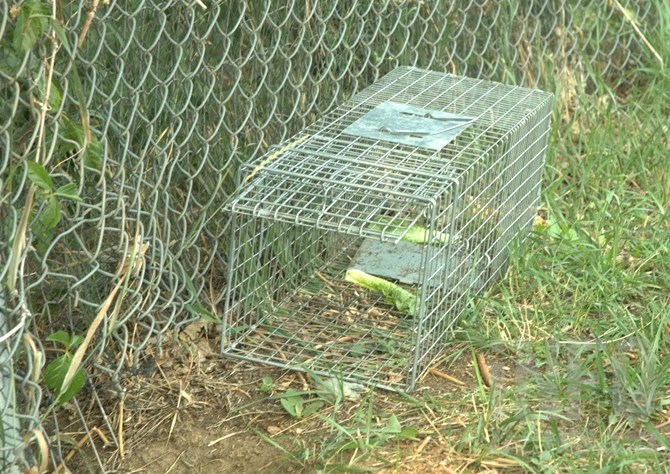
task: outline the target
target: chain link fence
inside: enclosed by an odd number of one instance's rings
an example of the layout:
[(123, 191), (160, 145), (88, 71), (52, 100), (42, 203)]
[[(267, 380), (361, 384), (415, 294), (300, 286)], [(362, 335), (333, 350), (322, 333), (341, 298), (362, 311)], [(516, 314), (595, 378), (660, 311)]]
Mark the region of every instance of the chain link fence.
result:
[[(557, 91), (559, 108), (575, 107), (575, 98), (606, 86), (619, 91), (635, 80), (636, 69), (660, 60), (648, 38), (664, 3), (648, 1), (473, 0), (469, 2), (320, 0), (277, 2), (102, 0), (63, 2), (0, 0), (0, 453), (0, 470), (11, 473), (30, 466), (60, 465), (68, 448), (61, 445), (58, 405), (80, 390), (67, 404), (102, 469), (105, 463), (87, 419), (102, 414), (109, 443), (115, 444), (112, 410), (97, 397), (101, 390), (122, 395), (120, 380), (150, 364), (147, 349), (161, 344), (162, 337), (200, 318), (214, 321), (221, 317), (228, 227), (221, 209), (231, 192), (238, 165), (276, 145), (397, 65), (409, 65)], [(71, 378), (70, 394), (59, 390)]]

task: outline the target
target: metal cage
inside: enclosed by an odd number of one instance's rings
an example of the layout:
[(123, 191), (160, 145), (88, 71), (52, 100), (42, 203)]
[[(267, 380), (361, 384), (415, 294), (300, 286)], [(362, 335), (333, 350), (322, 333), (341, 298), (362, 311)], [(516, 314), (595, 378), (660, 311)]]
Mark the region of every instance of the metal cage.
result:
[[(552, 108), (552, 95), (541, 91), (400, 66), (315, 123), (239, 171), (238, 189), (225, 208), (233, 216), (222, 346), (224, 355), (392, 389), (413, 390), (418, 378), (439, 353), (451, 327), (465, 308), (469, 297), (487, 287), (504, 268), (510, 241), (530, 230), (538, 203)], [(396, 293), (350, 281), (352, 269), (387, 283), (411, 304), (399, 303)]]

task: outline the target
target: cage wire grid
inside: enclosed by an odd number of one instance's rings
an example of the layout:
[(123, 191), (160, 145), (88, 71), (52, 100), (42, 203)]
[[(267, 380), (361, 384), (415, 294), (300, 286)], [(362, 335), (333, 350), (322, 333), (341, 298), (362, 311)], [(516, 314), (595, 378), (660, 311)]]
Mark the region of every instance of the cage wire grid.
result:
[[(40, 0), (0, 1), (0, 424), (0, 471), (12, 473), (42, 463), (37, 433), (47, 440), (51, 465), (58, 467), (70, 451), (61, 439), (89, 440), (68, 465), (79, 472), (87, 452), (99, 473), (119, 463), (118, 453), (110, 455), (99, 448), (100, 435), (90, 429), (93, 424), (117, 447), (115, 409), (123, 396), (125, 379), (152, 372), (151, 355), (190, 323), (204, 317), (214, 321), (222, 315), (230, 223), (221, 217), (221, 208), (234, 190), (236, 169), (307, 126), (398, 65), (410, 65), (558, 91), (558, 108), (563, 112), (588, 103), (588, 96), (604, 85), (622, 91), (656, 60), (644, 38), (652, 39), (658, 24), (657, 2), (576, 0), (535, 0), (524, 2), (413, 2), (342, 0), (308, 2), (108, 1), (44, 2)], [(142, 269), (130, 280), (113, 316), (105, 315), (84, 360), (87, 384), (74, 403), (77, 420), (67, 424), (59, 422), (60, 410), (44, 413), (58, 404), (42, 377), (58, 348), (45, 337), (59, 330), (82, 336), (118, 280), (116, 269), (137, 248), (144, 248)], [(40, 163), (56, 188), (74, 185), (80, 201), (43, 199), (47, 191), (40, 187), (26, 221), (23, 216), (35, 184), (26, 171), (26, 162)], [(328, 143), (338, 154), (361, 154), (367, 147), (342, 143)], [(536, 179), (512, 164), (505, 172), (521, 182)], [(495, 193), (482, 184), (473, 186), (471, 196), (489, 200)], [(371, 162), (402, 161), (389, 150), (387, 156), (368, 156)], [(466, 168), (471, 158), (465, 149), (453, 163)], [(414, 168), (424, 160), (416, 155), (399, 166)], [(442, 162), (423, 168), (426, 173), (440, 173)], [(324, 146), (311, 140), (303, 145), (321, 153)], [(518, 225), (511, 215), (504, 223), (508, 233)], [(482, 131), (495, 141), (497, 130)], [(464, 220), (465, 207), (453, 215)], [(501, 248), (491, 259), (505, 256)]]
[[(241, 168), (238, 191), (225, 208), (233, 215), (226, 305), (224, 310), (222, 348), (225, 355), (388, 388), (411, 390), (447, 339), (449, 329), (467, 306), (469, 296), (489, 286), (506, 262), (509, 242), (529, 229), (537, 208), (552, 109), (552, 95), (536, 90), (400, 66), (324, 117), (266, 155)], [(366, 241), (388, 243), (378, 251), (397, 255), (401, 241), (406, 251), (421, 256), (414, 259), (415, 282), (408, 287), (416, 301), (416, 308), (404, 315), (381, 297), (344, 281), (349, 267), (356, 267), (356, 252), (371, 246)], [(417, 126), (416, 111), (432, 119), (446, 112), (435, 135), (458, 128), (450, 142), (436, 150), (406, 143), (398, 134), (425, 137), (419, 129), (390, 130), (377, 110), (391, 110), (390, 123), (400, 114), (411, 115), (406, 126)], [(355, 133), (374, 115), (376, 128), (387, 133), (385, 140)], [(427, 233), (425, 242), (408, 246), (403, 240), (416, 225)]]

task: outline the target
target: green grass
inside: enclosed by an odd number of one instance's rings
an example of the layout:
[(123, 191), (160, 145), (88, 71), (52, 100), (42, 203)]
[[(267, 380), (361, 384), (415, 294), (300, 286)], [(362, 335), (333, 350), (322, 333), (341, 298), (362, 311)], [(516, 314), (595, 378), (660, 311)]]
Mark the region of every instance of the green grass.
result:
[(485, 315), (460, 328), (465, 341), (475, 341), (481, 351), (500, 350), (516, 365), (516, 383), (500, 392), (494, 408), (498, 421), (489, 426), (491, 436), (497, 436), (497, 450), (523, 460), (531, 469), (546, 472), (645, 472), (670, 471), (669, 455), (670, 371), (670, 161), (666, 125), (668, 112), (663, 90), (656, 95), (646, 90), (630, 98), (624, 105), (600, 104), (576, 112), (570, 124), (556, 124), (544, 196), (551, 220), (562, 225), (564, 233), (537, 232), (517, 258), (504, 283), (484, 300)]
[[(569, 122), (555, 125), (543, 199), (551, 221), (561, 224), (563, 232), (536, 232), (515, 259), (504, 283), (483, 299), (484, 314), (461, 326), (460, 336), (485, 352), (498, 352), (508, 359), (516, 381), (480, 402), (493, 415), (487, 424), (489, 442), (478, 432), (470, 433), (467, 451), (494, 448), (499, 454), (521, 459), (528, 469), (543, 472), (670, 472), (670, 425), (670, 327), (670, 151), (665, 127), (668, 112), (663, 89), (656, 95), (646, 90), (632, 92), (625, 104), (583, 104)], [(476, 417), (470, 423), (476, 427), (481, 420)]]

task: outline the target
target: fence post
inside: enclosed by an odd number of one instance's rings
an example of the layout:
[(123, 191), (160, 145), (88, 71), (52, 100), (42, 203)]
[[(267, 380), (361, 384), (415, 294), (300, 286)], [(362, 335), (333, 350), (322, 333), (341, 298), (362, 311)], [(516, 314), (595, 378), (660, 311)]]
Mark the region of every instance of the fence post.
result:
[(15, 452), (21, 442), (20, 428), (16, 410), (16, 399), (14, 371), (14, 357), (12, 339), (21, 335), (20, 331), (6, 338), (11, 328), (8, 308), (3, 294), (4, 290), (0, 287), (0, 472), (16, 472), (8, 470), (15, 460)]

